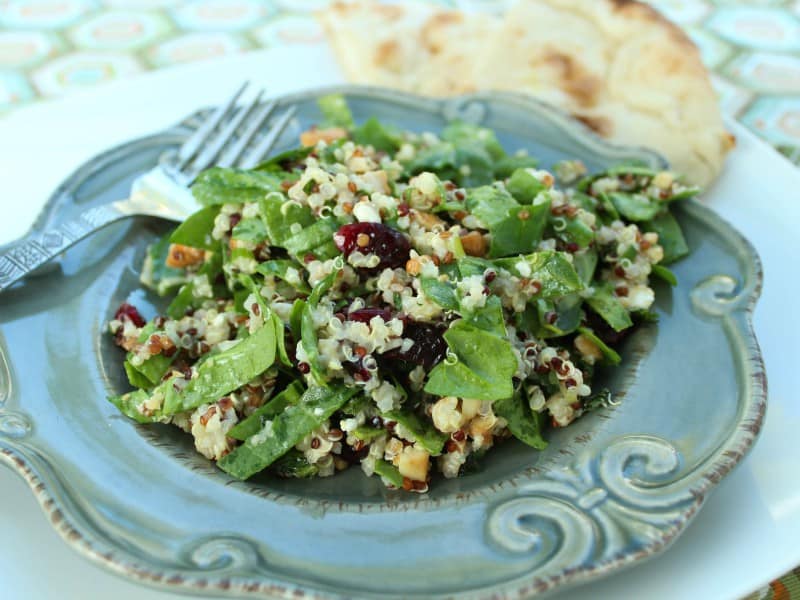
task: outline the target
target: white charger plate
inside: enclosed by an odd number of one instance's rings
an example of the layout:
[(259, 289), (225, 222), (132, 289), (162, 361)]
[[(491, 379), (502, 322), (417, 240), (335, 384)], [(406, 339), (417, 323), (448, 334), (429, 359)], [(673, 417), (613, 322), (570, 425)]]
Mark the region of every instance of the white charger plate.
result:
[[(561, 593), (558, 597), (627, 597), (646, 594), (650, 598), (691, 597), (701, 592), (706, 596), (728, 598), (741, 596), (800, 563), (800, 550), (795, 543), (800, 526), (800, 481), (795, 479), (800, 449), (791, 443), (800, 421), (800, 410), (790, 402), (789, 359), (783, 349), (800, 331), (791, 303), (799, 290), (791, 255), (797, 246), (792, 230), (800, 211), (795, 198), (800, 176), (795, 168), (738, 126), (733, 126), (741, 141), (718, 185), (707, 194), (707, 202), (749, 238), (761, 255), (766, 273), (765, 288), (755, 316), (756, 332), (762, 343), (770, 384), (770, 407), (762, 437), (750, 457), (714, 494), (688, 531), (664, 554), (647, 564), (583, 588)], [(0, 122), (0, 153), (4, 186), (0, 204), (7, 218), (0, 220), (0, 243), (23, 234), (54, 187), (78, 164), (106, 147), (169, 126), (196, 107), (220, 102), (242, 79), (249, 78), (278, 94), (342, 80), (323, 46), (282, 47), (219, 61), (161, 71), (57, 101), (23, 109)], [(57, 590), (61, 598), (81, 598), (112, 594), (119, 598), (167, 598), (172, 596), (113, 579), (77, 557), (50, 532), (31, 495), (5, 471), (0, 471), (0, 527), (6, 534), (0, 542), (0, 578), (4, 588), (26, 597), (45, 597)], [(314, 77), (300, 78), (297, 73), (314, 73)], [(41, 578), (43, 569), (51, 576)]]

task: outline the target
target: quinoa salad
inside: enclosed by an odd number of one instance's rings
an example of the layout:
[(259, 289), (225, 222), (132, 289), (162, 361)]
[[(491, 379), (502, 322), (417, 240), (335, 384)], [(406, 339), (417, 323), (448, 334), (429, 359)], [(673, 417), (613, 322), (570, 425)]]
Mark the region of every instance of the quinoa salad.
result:
[(300, 146), (249, 170), (213, 168), (199, 175), (191, 190), (202, 208), (148, 250), (141, 277), (143, 284), (170, 301), (164, 312), (147, 321), (135, 306), (123, 302), (108, 325), (116, 344), (125, 350), (124, 369), (134, 390), (109, 399), (137, 423), (169, 423), (192, 435), (196, 450), (234, 478), (245, 479), (263, 471), (282, 477), (325, 477), (355, 465), (390, 488), (425, 493), (438, 477), (455, 478), (479, 467), (483, 455), (510, 437), (539, 450), (546, 447), (547, 429), (565, 427), (588, 411), (609, 401), (610, 393), (591, 386), (596, 371), (620, 364), (619, 342), (640, 323), (655, 319), (653, 276), (675, 285), (675, 276), (666, 266), (689, 252), (670, 204), (699, 193), (672, 173), (627, 165), (590, 175), (578, 160), (565, 160), (545, 171), (525, 152), (507, 153), (491, 130), (462, 122), (449, 123), (440, 133), (406, 133), (373, 118), (356, 125), (342, 96), (321, 98), (321, 123), (301, 135)]

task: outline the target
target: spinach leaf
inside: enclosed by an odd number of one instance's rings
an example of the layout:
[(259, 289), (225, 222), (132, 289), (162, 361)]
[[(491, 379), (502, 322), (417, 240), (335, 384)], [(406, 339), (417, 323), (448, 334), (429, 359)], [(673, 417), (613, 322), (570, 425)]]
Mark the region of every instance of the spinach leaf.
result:
[(422, 290), (427, 297), (446, 310), (459, 310), (459, 302), (454, 288), (450, 283), (441, 281), (436, 278), (425, 277), (420, 279)]
[(312, 387), (307, 390), (296, 404), (288, 406), (270, 422), (270, 428), (251, 437), (244, 443), (222, 458), (217, 463), (222, 470), (239, 479), (245, 479), (269, 466), (286, 453), (298, 443), (309, 433), (328, 420), (331, 415), (345, 404), (359, 390), (342, 387)]
[(384, 429), (363, 425), (358, 427), (351, 432), (356, 438), (369, 443), (378, 438), (386, 434), (386, 430)]
[(543, 426), (541, 413), (533, 412), (523, 395), (518, 393), (507, 398), (499, 400), (493, 403), (492, 408), (496, 415), (506, 420), (510, 431), (520, 441), (538, 450), (544, 450), (548, 445), (541, 435)]
[(187, 275), (184, 269), (169, 267), (166, 263), (170, 245), (170, 235), (166, 235), (149, 247), (140, 279), (145, 286), (157, 292), (161, 297), (187, 282)]
[(196, 200), (202, 205), (216, 205), (228, 203), (240, 203), (257, 202), (270, 192), (282, 192), (281, 183), (284, 179), (279, 174), (268, 171), (245, 170), (219, 167), (214, 167), (201, 173), (192, 185), (191, 190)]
[(659, 236), (659, 245), (661, 245), (664, 251), (664, 257), (660, 263), (666, 265), (674, 262), (688, 254), (690, 250), (682, 232), (681, 227), (673, 215), (668, 212), (664, 212), (653, 219), (642, 224), (641, 229), (646, 232), (656, 232)]
[(654, 264), (656, 265), (652, 265), (652, 274), (666, 282), (671, 286), (676, 286), (678, 282), (676, 277), (674, 273), (668, 268), (658, 264)]
[(594, 293), (586, 299), (587, 304), (617, 332), (627, 329), (633, 325), (629, 312), (614, 294), (610, 286), (606, 285), (597, 285), (594, 289)]
[(280, 477), (289, 478), (308, 478), (316, 476), (320, 469), (315, 465), (309, 463), (303, 453), (293, 448), (284, 455), (276, 460), (271, 466), (271, 470)]
[(516, 200), (523, 204), (531, 204), (538, 195), (548, 189), (546, 185), (534, 176), (531, 169), (518, 169), (514, 171), (506, 185), (507, 189)]
[(124, 394), (110, 397), (107, 399), (123, 414), (141, 424), (158, 422), (164, 419), (158, 410), (153, 416), (147, 416), (140, 412), (139, 408), (143, 403), (149, 399), (150, 395), (147, 391), (141, 390), (138, 390)]
[(506, 219), (512, 209), (519, 207), (519, 203), (504, 189), (493, 186), (486, 185), (467, 190), (466, 207), (487, 229), (491, 229)]
[(233, 427), (227, 433), (228, 437), (244, 441), (251, 436), (257, 434), (263, 427), (266, 421), (271, 420), (284, 411), (289, 406), (297, 403), (304, 392), (304, 386), (299, 380), (295, 380), (286, 388)]
[(317, 102), (319, 108), (323, 116), (321, 127), (325, 128), (340, 127), (348, 130), (354, 128), (354, 122), (352, 114), (343, 94), (330, 94), (320, 98)]
[(413, 437), (415, 442), (433, 456), (437, 456), (441, 454), (444, 445), (448, 438), (447, 434), (437, 431), (432, 423), (422, 421), (415, 413), (405, 410), (395, 410), (387, 412), (383, 415), (384, 421), (395, 421), (404, 427)]
[(403, 476), (400, 474), (399, 469), (392, 464), (382, 459), (378, 459), (375, 463), (374, 472), (381, 477), (384, 478), (397, 488), (403, 488)]
[(353, 141), (358, 144), (363, 145), (370, 145), (377, 150), (392, 153), (396, 152), (400, 147), (402, 143), (402, 133), (397, 129), (388, 125), (383, 124), (374, 117), (371, 117), (353, 131)]
[(449, 359), (438, 364), (431, 372), (424, 390), (429, 393), (444, 396), (454, 396), (486, 400), (495, 400), (507, 397), (513, 393), (512, 378), (517, 368), (517, 360), (509, 342), (493, 334), (482, 330), (464, 320), (456, 321), (443, 335), (451, 351), (457, 359), (453, 364)]
[[(574, 267), (562, 252), (548, 250), (533, 253), (525, 256), (500, 259), (495, 261), (495, 264), (517, 275), (539, 282), (541, 287), (538, 298), (555, 298), (585, 289)], [(526, 274), (522, 275), (518, 267), (519, 261), (523, 261), (527, 264)]]
[(492, 235), (489, 257), (495, 258), (531, 252), (536, 249), (540, 241), (549, 217), (550, 201), (549, 197), (541, 196), (531, 205), (526, 205), (510, 208), (506, 218), (489, 228)]
[(276, 351), (275, 327), (272, 320), (266, 320), (262, 327), (230, 348), (209, 357), (197, 367), (197, 376), (189, 381), (183, 390), (166, 400), (164, 406), (164, 414), (173, 414), (195, 408), (204, 403), (213, 402), (244, 385), (262, 373), (274, 363)]
[(297, 224), (302, 229), (306, 228), (314, 223), (314, 218), (309, 208), (289, 201), (282, 194), (272, 194), (261, 200), (260, 205), (260, 211), (263, 217), (269, 239), (274, 246), (283, 247), (287, 239), (293, 236), (292, 225)]
[(621, 358), (619, 354), (596, 335), (592, 329), (585, 327), (579, 327), (578, 330), (581, 334), (587, 338), (600, 350), (604, 357), (605, 361), (613, 365), (617, 365), (621, 362)]
[(494, 162), (494, 174), (497, 179), (504, 179), (510, 177), (516, 169), (533, 168), (538, 167), (539, 161), (536, 159), (526, 155), (508, 155)]
[(508, 335), (502, 310), (502, 304), (499, 296), (491, 296), (487, 298), (485, 306), (470, 312), (464, 311), (462, 316), (466, 321), (480, 329), (504, 338)]
[(611, 192), (606, 195), (617, 211), (628, 220), (636, 222), (645, 221), (652, 219), (661, 211), (662, 206), (658, 201), (654, 200), (643, 194), (619, 192)]
[(481, 148), (487, 155), (490, 161), (494, 161), (504, 158), (506, 155), (505, 151), (499, 142), (493, 130), (459, 120), (451, 121), (442, 131), (441, 139), (453, 143), (456, 147), (463, 146), (475, 146)]
[(338, 229), (340, 225), (339, 221), (335, 218), (319, 219), (311, 225), (304, 228), (299, 232), (285, 239), (282, 244), (290, 254), (297, 256), (301, 261), (304, 254), (332, 240), (332, 236)]
[(599, 258), (596, 249), (590, 248), (573, 254), (573, 265), (577, 273), (580, 280), (585, 286), (589, 286), (594, 277)]
[(211, 205), (201, 209), (190, 216), (177, 227), (170, 237), (169, 242), (173, 244), (179, 244), (196, 248), (209, 249), (213, 249), (217, 243), (211, 236), (215, 220), (221, 208), (217, 205)]
[(129, 382), (132, 387), (151, 390), (153, 383), (144, 374), (140, 372), (126, 359), (123, 364), (125, 372)]
[(234, 239), (258, 244), (264, 242), (267, 237), (267, 231), (263, 221), (259, 218), (248, 218), (240, 220), (234, 227), (231, 236)]

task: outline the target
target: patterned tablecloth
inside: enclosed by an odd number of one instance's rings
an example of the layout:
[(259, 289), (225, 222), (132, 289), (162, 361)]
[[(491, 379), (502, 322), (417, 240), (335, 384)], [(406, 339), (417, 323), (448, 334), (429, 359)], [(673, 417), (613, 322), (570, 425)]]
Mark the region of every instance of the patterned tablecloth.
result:
[[(166, 0), (0, 0), (0, 116), (39, 99), (63, 96), (76, 90), (155, 69), (283, 44), (323, 43), (323, 36), (311, 13), (328, 0), (205, 0), (178, 2)], [(686, 30), (699, 47), (710, 71), (724, 112), (733, 116), (792, 160), (800, 165), (800, 0), (649, 0)], [(800, 600), (800, 567), (747, 600)], [(438, 4), (454, 7), (500, 9), (505, 0), (436, 0)]]

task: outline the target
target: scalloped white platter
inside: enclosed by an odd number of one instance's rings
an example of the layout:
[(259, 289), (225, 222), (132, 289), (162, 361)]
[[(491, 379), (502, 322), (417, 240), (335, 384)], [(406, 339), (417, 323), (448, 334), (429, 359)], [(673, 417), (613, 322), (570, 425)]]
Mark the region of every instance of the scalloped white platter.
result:
[[(796, 546), (796, 532), (800, 530), (800, 482), (794, 481), (800, 450), (790, 441), (800, 422), (797, 406), (790, 401), (789, 356), (784, 356), (784, 345), (798, 334), (798, 317), (788, 307), (799, 291), (789, 254), (798, 246), (791, 230), (800, 213), (795, 197), (800, 178), (795, 168), (738, 126), (731, 125), (740, 140), (719, 183), (705, 195), (704, 201), (741, 231), (757, 249), (765, 265), (766, 281), (755, 315), (755, 329), (762, 346), (770, 383), (770, 407), (761, 438), (752, 452), (736, 470), (718, 486), (683, 535), (655, 559), (586, 585), (554, 594), (559, 598), (613, 598), (646, 594), (650, 598), (690, 597), (702, 592), (705, 597), (738, 597), (800, 563), (800, 551)], [(97, 153), (119, 143), (169, 128), (198, 107), (217, 103), (245, 77), (267, 85), (274, 96), (312, 86), (312, 82), (294, 82), (296, 72), (323, 73), (313, 80), (313, 87), (340, 82), (337, 72), (321, 47), (283, 48), (213, 62), (162, 71), (18, 111), (0, 121), (0, 155), (3, 159), (5, 188), (0, 204), (8, 217), (0, 222), (0, 243), (21, 235), (29, 227), (54, 188), (79, 165)], [(88, 562), (80, 560), (56, 536), (25, 485), (14, 480), (10, 470), (0, 470), (0, 530), (0, 581), (14, 596), (80, 598), (113, 595), (117, 598), (170, 598), (175, 594), (145, 588), (110, 576)], [(670, 473), (673, 454), (655, 448), (651, 459), (662, 458), (663, 475)], [(523, 532), (519, 547), (506, 547), (505, 552), (531, 551), (537, 545)], [(614, 455), (600, 467), (613, 467)], [(68, 275), (72, 263), (66, 261), (62, 267)], [(505, 536), (508, 545), (515, 546), (514, 537)], [(506, 514), (517, 507), (507, 503)], [(47, 578), (38, 576), (44, 569), (50, 574)]]

